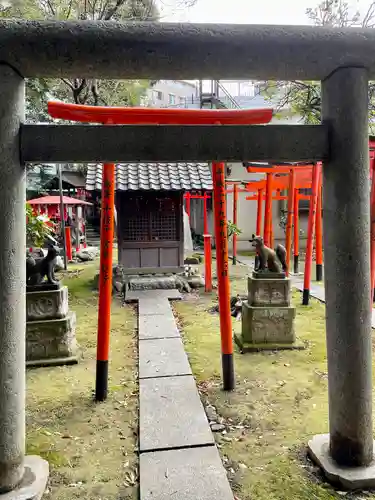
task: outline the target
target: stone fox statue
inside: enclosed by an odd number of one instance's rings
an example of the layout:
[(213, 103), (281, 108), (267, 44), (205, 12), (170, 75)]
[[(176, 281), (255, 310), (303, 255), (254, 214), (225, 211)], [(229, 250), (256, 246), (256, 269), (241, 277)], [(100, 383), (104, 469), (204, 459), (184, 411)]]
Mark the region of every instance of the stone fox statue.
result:
[[(270, 272), (281, 273), (282, 271), (286, 272), (288, 268), (287, 269), (286, 256), (286, 250), (284, 246), (279, 243), (274, 250), (266, 246), (262, 237), (253, 234), (251, 240), (249, 240), (256, 249), (258, 254), (258, 265), (256, 271), (263, 271), (267, 268)], [(277, 257), (281, 264), (281, 265), (277, 262), (276, 257)]]
[(54, 273), (54, 269), (56, 261), (56, 257), (58, 254), (57, 248), (51, 245), (48, 250), (47, 256), (41, 259), (36, 261), (32, 256), (28, 256), (26, 260), (26, 281), (27, 285), (38, 285), (42, 284), (45, 277), (48, 279), (46, 283), (55, 285), (59, 283), (56, 279)]

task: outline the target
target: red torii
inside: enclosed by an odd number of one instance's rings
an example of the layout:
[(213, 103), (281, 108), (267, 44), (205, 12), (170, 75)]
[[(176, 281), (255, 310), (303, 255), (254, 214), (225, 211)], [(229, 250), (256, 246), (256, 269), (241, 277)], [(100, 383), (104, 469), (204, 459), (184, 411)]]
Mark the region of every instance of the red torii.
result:
[[(48, 107), (49, 113), (52, 117), (74, 121), (110, 124), (188, 125), (217, 124), (237, 125), (242, 124), (265, 124), (272, 121), (273, 109), (240, 110), (171, 109), (104, 107), (67, 104), (59, 102), (49, 102)], [(101, 233), (101, 264), (99, 290), (99, 309), (96, 399), (103, 400), (107, 398), (110, 313), (112, 280), (113, 217), (111, 221), (106, 220), (108, 211), (114, 212), (115, 170), (114, 164), (106, 164), (103, 169), (102, 206), (101, 222), (103, 229)], [(224, 163), (215, 161), (212, 166), (214, 189), (216, 256), (219, 296), (223, 381), (223, 390), (233, 390), (235, 385), (233, 358), (233, 346), (230, 301), (230, 287), (228, 271), (228, 251)], [(104, 225), (110, 228), (105, 237)], [(107, 267), (103, 278), (103, 266)]]

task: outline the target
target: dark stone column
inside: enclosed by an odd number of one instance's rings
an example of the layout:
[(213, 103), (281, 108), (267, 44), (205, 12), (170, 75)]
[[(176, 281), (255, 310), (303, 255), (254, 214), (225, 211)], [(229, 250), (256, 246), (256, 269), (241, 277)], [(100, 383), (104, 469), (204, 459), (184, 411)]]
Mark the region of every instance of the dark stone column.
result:
[(20, 162), (19, 129), (24, 116), (24, 79), (9, 66), (0, 63), (0, 241), (0, 494), (12, 490), (20, 482), (24, 470), (25, 424), (25, 334), (26, 312), (25, 282), (26, 220), (25, 212), (26, 186), (25, 168)]
[(322, 83), (322, 106), (323, 124), (329, 125), (330, 143), (330, 159), (323, 165), (323, 191), (325, 281), (330, 433), (330, 455), (339, 464), (353, 467), (369, 465), (373, 458), (372, 411), (371, 306), (370, 295), (370, 208), (368, 122), (368, 75), (364, 68), (341, 68), (334, 73)]

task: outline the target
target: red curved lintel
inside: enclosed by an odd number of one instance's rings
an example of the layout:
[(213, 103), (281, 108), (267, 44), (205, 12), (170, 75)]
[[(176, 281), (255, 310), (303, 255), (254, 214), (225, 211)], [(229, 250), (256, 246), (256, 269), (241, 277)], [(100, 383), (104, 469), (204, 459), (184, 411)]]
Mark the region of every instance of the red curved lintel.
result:
[(205, 125), (220, 124), (225, 125), (266, 124), (271, 121), (273, 113), (273, 109), (239, 110), (217, 110), (195, 109), (182, 109), (162, 108), (164, 109), (141, 107), (109, 107), (78, 105), (60, 102), (50, 101), (48, 104), (48, 112), (51, 117), (61, 119), (80, 122), (109, 124), (118, 125), (122, 124), (149, 125)]

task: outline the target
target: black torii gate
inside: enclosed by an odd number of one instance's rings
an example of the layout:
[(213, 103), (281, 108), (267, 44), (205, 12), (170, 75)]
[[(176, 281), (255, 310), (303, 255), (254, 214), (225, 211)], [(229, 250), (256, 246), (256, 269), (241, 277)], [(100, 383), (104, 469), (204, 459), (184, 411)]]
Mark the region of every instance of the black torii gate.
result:
[[(316, 437), (310, 441), (310, 452), (329, 475), (344, 480), (346, 472), (339, 466), (348, 466), (352, 478), (366, 477), (365, 485), (375, 485), (375, 472), (373, 468), (371, 341), (368, 146), (368, 80), (375, 77), (375, 30), (301, 27), (228, 25), (208, 25), (96, 22), (56, 22), (0, 21), (0, 28), (0, 214), (0, 493), (16, 489), (24, 474), (25, 458), (25, 369), (25, 162), (31, 162), (197, 161), (323, 161), (324, 197), (324, 235), (330, 434)], [(290, 80), (301, 79), (322, 81), (323, 123), (315, 126), (150, 126), (24, 125), (24, 77), (77, 77), (88, 78), (240, 78)]]

